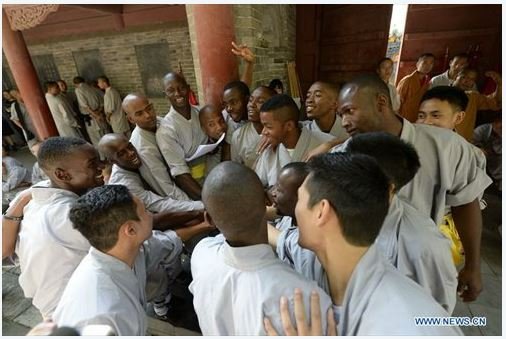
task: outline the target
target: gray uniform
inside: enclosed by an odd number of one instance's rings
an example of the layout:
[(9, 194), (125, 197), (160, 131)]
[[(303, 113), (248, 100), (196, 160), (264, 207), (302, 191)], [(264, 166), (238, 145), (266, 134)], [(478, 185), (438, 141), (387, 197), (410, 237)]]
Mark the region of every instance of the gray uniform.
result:
[(75, 117), (75, 113), (70, 105), (67, 100), (60, 95), (54, 96), (52, 94), (46, 93), (45, 95), (49, 108), (58, 131), (59, 135), (63, 137), (76, 137), (80, 138), (82, 137), (78, 130), (79, 125)]
[(10, 191), (17, 187), (24, 182), (31, 182), (31, 176), (30, 172), (27, 168), (23, 166), (21, 162), (9, 156), (4, 156), (1, 163), (5, 166), (7, 172), (6, 176), (2, 175), (2, 191), (5, 193)]
[[(339, 139), (344, 139), (350, 137), (342, 126), (342, 120), (340, 116), (336, 114), (336, 118), (334, 123), (329, 133), (327, 133)], [(310, 120), (306, 121), (303, 121), (302, 124), (308, 129), (312, 131), (315, 131), (322, 132), (315, 120)]]
[[(75, 92), (81, 114), (85, 115), (90, 116), (89, 112), (85, 109), (87, 107), (94, 111), (98, 110), (103, 109), (104, 105), (104, 100), (103, 95), (101, 91), (97, 89), (92, 87), (85, 83), (81, 83), (79, 87), (76, 87)], [(108, 128), (107, 124), (103, 122), (101, 123), (97, 122), (94, 118), (90, 117), (91, 121), (85, 124), (88, 134), (93, 145), (97, 146), (102, 136), (108, 132)]]
[(130, 127), (127, 120), (126, 116), (122, 109), (122, 101), (119, 92), (115, 88), (109, 87), (105, 89), (104, 102), (104, 111), (106, 115), (111, 114), (110, 123), (112, 129), (114, 133), (126, 133), (130, 131)]
[[(158, 147), (156, 140), (156, 134), (147, 130), (141, 129), (137, 125), (131, 134), (130, 141), (137, 151), (144, 165), (139, 169), (142, 176), (158, 195), (170, 197), (179, 200), (190, 200), (186, 193), (178, 187), (177, 187), (169, 173), (169, 169)], [(158, 126), (161, 124), (162, 118), (157, 116), (157, 122)]]
[(146, 275), (157, 270), (160, 263), (167, 265), (177, 264), (182, 248), (182, 242), (174, 232), (166, 233), (154, 231), (153, 236), (142, 245), (132, 268), (122, 261), (92, 247), (73, 274), (54, 313), (54, 320), (58, 326), (67, 326), (74, 327), (80, 330), (88, 324), (110, 325), (118, 336), (146, 336), (147, 322), (145, 310), (146, 304)]
[(227, 143), (231, 144), (232, 140), (233, 133), (238, 129), (243, 126), (248, 122), (244, 120), (238, 121), (240, 122), (235, 122), (225, 109), (222, 110), (222, 115), (226, 124), (227, 124), (227, 130), (226, 139), (225, 139)]
[(261, 135), (257, 133), (252, 122), (247, 122), (245, 125), (237, 129), (233, 134), (231, 144), (231, 160), (239, 163), (243, 164), (248, 167), (254, 169), (254, 165), (258, 157), (256, 150), (261, 139)]
[[(198, 108), (192, 105), (191, 110), (191, 119), (187, 120), (172, 107), (163, 120), (156, 133), (156, 140), (162, 155), (169, 166), (171, 175), (174, 177), (187, 173), (191, 173), (190, 166), (199, 161), (198, 159), (188, 165), (185, 159), (191, 157), (195, 152), (199, 146), (207, 142), (207, 137), (200, 126)], [(202, 162), (206, 159), (200, 159)]]
[[(114, 164), (112, 168), (109, 184), (120, 184), (126, 186), (132, 194), (138, 197), (144, 204), (147, 209), (152, 212), (179, 212), (197, 210), (203, 210), (204, 207), (201, 201), (181, 200), (177, 200), (170, 197), (158, 195), (148, 185), (139, 172), (132, 171), (124, 169)], [(144, 163), (141, 167), (145, 167)]]
[[(230, 247), (221, 234), (216, 237), (204, 239), (198, 243), (193, 252), (191, 262), (193, 280), (189, 288), (194, 296), (194, 307), (198, 317), (201, 330), (204, 335), (266, 335), (263, 323), (263, 316), (269, 317), (275, 328), (281, 333), (282, 329), (279, 306), (279, 300), (281, 296), (291, 297), (295, 288), (301, 288), (305, 296), (306, 313), (309, 309), (308, 296), (312, 290), (317, 290), (320, 296), (321, 312), (325, 315), (332, 302), (326, 293), (317, 287), (316, 283), (307, 280), (277, 259), (269, 244), (260, 244), (252, 246), (238, 247)], [(327, 328), (325, 323), (323, 329)]]
[(379, 254), (376, 247), (372, 246), (362, 257), (353, 271), (345, 292), (343, 303), (339, 307), (335, 308), (339, 335), (382, 335), (386, 336), (395, 335), (463, 335), (459, 327), (445, 326), (415, 326), (415, 317), (448, 317), (447, 312), (430, 296), (418, 285), (404, 276), (391, 265)]
[(302, 161), (309, 152), (323, 143), (333, 139), (331, 135), (316, 131), (311, 131), (304, 127), (302, 127), (300, 136), (295, 147), (292, 156), (283, 144), (278, 145), (275, 151), (270, 147), (264, 150), (257, 160), (254, 169), (264, 186), (271, 186), (276, 183), (279, 173), (284, 166), (292, 162)]

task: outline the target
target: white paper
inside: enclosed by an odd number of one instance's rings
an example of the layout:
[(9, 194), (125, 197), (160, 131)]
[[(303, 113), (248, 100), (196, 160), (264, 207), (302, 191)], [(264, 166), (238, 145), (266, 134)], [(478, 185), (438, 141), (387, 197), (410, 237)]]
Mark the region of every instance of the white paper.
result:
[(185, 159), (187, 163), (193, 160), (211, 152), (215, 150), (224, 139), (226, 133), (223, 133), (222, 135), (216, 143), (211, 144), (199, 145), (197, 149), (194, 154), (190, 157)]

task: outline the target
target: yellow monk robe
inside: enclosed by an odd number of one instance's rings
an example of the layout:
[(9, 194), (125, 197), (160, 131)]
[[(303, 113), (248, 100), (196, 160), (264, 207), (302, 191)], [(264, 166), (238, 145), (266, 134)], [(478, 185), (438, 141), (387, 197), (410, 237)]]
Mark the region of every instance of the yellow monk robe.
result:
[(472, 141), (477, 115), (477, 110), (499, 110), (501, 107), (494, 97), (494, 94), (489, 95), (487, 96), (475, 91), (466, 91), (469, 101), (465, 111), (465, 116), (463, 120), (460, 124), (456, 126), (456, 132), (470, 142)]
[(430, 81), (426, 81), (424, 85), (421, 84), (421, 79), (420, 79), (418, 71), (415, 71), (409, 75), (405, 76), (398, 84), (397, 89), (400, 99), (400, 103), (399, 114), (406, 119), (411, 122), (415, 122), (417, 119), (421, 98), (428, 89), (430, 85)]

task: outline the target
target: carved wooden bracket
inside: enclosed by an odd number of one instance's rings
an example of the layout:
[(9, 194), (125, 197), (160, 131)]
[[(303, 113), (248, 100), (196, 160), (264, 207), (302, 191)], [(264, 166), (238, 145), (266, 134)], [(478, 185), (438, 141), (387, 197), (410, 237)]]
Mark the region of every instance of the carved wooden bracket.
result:
[(3, 5), (4, 9), (10, 23), (11, 30), (24, 30), (32, 28), (38, 25), (44, 21), (50, 13), (57, 11), (59, 5), (55, 4), (50, 4), (46, 5)]

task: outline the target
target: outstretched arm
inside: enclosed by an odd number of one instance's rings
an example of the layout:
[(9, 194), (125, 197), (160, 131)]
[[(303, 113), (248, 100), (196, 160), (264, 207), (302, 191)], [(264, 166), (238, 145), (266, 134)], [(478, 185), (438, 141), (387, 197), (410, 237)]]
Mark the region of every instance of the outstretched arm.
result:
[(19, 227), (23, 216), (23, 212), (24, 208), (32, 198), (31, 192), (28, 188), (28, 190), (21, 192), (4, 214), (2, 224), (2, 259), (13, 254), (15, 250), (17, 238), (19, 231)]
[(232, 42), (232, 48), (231, 50), (233, 54), (242, 58), (245, 62), (245, 67), (243, 73), (241, 77), (241, 81), (245, 83), (249, 88), (252, 83), (254, 63), (255, 61), (255, 56), (251, 50), (244, 44), (238, 45), (234, 42)]

